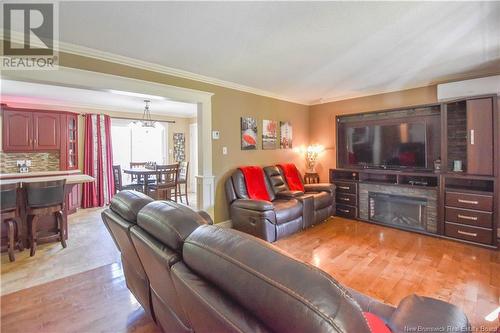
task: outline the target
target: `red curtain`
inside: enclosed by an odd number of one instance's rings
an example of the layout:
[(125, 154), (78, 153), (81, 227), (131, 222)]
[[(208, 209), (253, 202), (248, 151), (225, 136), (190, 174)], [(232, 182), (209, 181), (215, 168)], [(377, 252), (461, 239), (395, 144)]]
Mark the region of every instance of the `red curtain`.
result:
[(84, 173), (95, 178), (95, 182), (83, 184), (83, 193), (82, 204), (83, 208), (97, 207), (108, 204), (114, 192), (114, 185), (112, 171), (112, 165), (113, 161), (112, 154), (111, 127), (111, 121), (108, 115), (87, 114), (85, 121), (84, 154)]

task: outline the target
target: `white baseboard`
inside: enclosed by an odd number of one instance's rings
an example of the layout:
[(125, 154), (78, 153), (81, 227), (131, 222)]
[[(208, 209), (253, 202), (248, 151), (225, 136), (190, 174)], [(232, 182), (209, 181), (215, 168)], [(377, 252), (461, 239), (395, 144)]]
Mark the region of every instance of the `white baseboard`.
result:
[(218, 222), (220, 223), (215, 223), (215, 225), (216, 225), (223, 228), (232, 228), (232, 220), (225, 220), (227, 221)]

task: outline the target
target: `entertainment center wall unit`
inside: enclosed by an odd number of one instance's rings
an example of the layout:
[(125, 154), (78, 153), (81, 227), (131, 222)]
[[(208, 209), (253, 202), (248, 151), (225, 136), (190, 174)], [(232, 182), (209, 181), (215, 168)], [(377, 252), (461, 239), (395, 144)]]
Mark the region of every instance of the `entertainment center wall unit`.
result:
[(335, 215), (474, 244), (492, 248), (498, 248), (500, 199), (500, 128), (499, 103), (497, 95), (486, 95), (465, 98), (427, 105), (340, 116), (336, 117), (337, 149), (337, 169), (330, 169), (330, 182), (336, 184), (336, 200)]

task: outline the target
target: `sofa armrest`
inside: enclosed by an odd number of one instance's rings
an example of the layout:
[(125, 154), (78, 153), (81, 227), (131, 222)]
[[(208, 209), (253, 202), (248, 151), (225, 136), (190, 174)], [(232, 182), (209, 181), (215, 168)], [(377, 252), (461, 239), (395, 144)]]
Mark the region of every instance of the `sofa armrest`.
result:
[(390, 319), (396, 308), (390, 305), (381, 302), (375, 299), (361, 293), (355, 290), (350, 288), (346, 288), (354, 299), (361, 307), (364, 312), (369, 312), (376, 315), (387, 323), (388, 323)]
[(388, 324), (393, 333), (407, 332), (414, 329), (420, 329), (431, 332), (444, 331), (448, 330), (451, 332), (471, 332), (470, 324), (464, 312), (455, 305), (439, 300), (427, 297), (412, 295), (406, 297), (401, 301), (391, 317)]
[(333, 193), (334, 191), (334, 185), (329, 183), (321, 183), (317, 184), (305, 184), (304, 186), (306, 194), (308, 192), (320, 192), (324, 191), (326, 192)]
[(239, 200), (235, 200), (232, 204), (233, 207), (251, 210), (260, 211), (269, 211), (274, 209), (273, 204), (269, 201), (262, 200), (244, 199), (237, 199)]
[(301, 191), (296, 191), (286, 190), (284, 191), (278, 192), (276, 195), (277, 198), (284, 199), (290, 199), (298, 197), (303, 195), (305, 193)]
[(201, 210), (200, 209), (197, 213), (205, 220), (208, 225), (214, 225), (213, 220), (209, 214), (205, 211)]

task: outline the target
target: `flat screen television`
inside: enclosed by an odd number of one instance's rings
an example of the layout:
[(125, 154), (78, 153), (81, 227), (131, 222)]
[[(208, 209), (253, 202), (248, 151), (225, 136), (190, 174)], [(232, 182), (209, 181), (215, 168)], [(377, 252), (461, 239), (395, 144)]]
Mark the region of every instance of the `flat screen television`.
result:
[(427, 143), (426, 126), (425, 122), (405, 122), (393, 124), (377, 124), (358, 126), (347, 126), (345, 129), (346, 154), (345, 159), (349, 165), (363, 167), (404, 168), (427, 168)]

